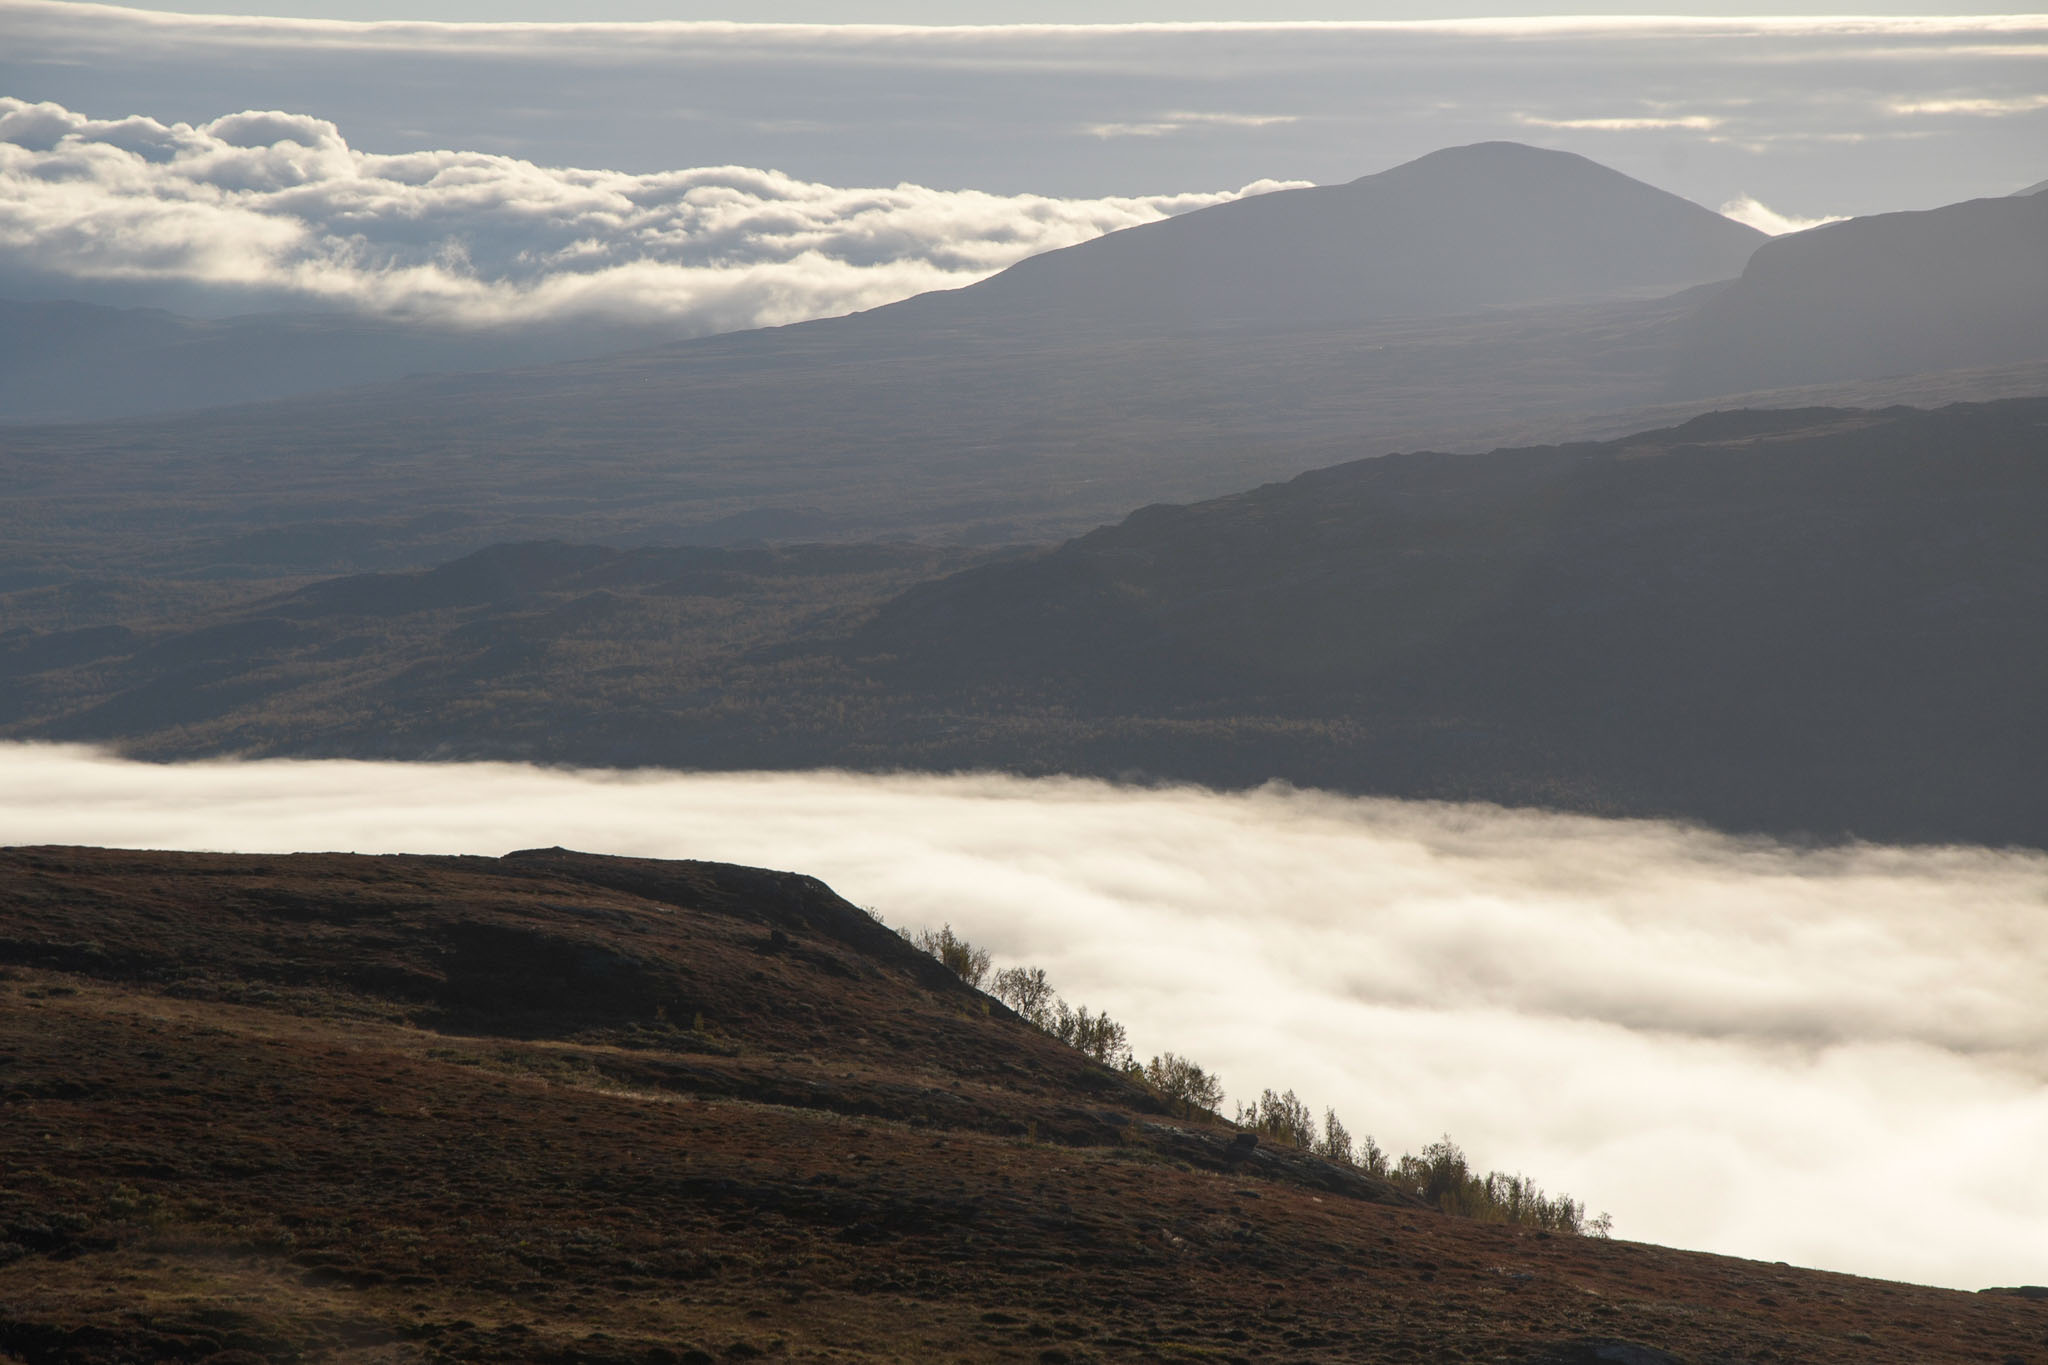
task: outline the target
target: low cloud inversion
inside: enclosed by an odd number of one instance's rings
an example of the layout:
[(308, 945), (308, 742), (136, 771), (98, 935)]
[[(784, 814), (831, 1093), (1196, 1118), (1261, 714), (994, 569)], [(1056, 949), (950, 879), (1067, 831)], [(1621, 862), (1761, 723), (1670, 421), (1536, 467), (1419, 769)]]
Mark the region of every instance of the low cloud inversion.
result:
[(811, 872), (898, 925), (950, 924), (1007, 962), (1043, 965), (1063, 993), (1125, 1020), (1139, 1049), (1183, 1051), (1219, 1071), (1234, 1097), (1290, 1087), (1391, 1147), (1413, 1148), (1448, 1130), (1483, 1164), (1525, 1171), (1613, 1213), (1621, 1236), (1964, 1288), (2042, 1279), (2039, 1229), (2048, 1222), (2048, 993), (2048, 855), (1964, 848), (1798, 850), (1666, 824), (1268, 790), (1239, 794), (985, 776), (872, 778), (842, 774), (580, 774), (509, 766), (286, 762), (142, 766), (67, 747), (0, 746), (0, 841), (226, 849), (493, 853), (552, 843), (602, 852), (740, 861)]

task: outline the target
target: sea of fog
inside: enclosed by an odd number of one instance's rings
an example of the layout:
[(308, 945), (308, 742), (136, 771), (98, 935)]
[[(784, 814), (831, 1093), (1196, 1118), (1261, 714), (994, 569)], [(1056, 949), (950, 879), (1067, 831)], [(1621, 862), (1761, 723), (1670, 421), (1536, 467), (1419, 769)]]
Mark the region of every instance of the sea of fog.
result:
[(151, 767), (76, 747), (0, 745), (0, 842), (262, 851), (323, 850), (494, 853), (535, 846), (741, 862), (811, 872), (896, 926), (952, 926), (1008, 963), (1043, 965), (1066, 997), (1122, 1019), (1141, 1055), (1172, 1048), (1220, 1072), (1233, 1099), (1288, 1087), (1398, 1152), (1450, 1132), (1479, 1164), (1528, 1173), (1609, 1212), (1625, 1238), (1964, 1288), (2048, 1281), (2048, 990), (2048, 856), (1968, 847), (1799, 850), (1672, 825), (1267, 789), (1243, 794), (978, 775), (595, 773), (512, 766), (263, 761)]

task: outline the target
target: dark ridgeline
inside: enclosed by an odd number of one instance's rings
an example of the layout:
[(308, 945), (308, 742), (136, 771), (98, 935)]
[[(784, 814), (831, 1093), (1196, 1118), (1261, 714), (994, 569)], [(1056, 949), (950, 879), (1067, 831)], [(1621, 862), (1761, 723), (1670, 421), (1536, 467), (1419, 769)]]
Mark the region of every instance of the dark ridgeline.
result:
[(2048, 194), (2029, 192), (2021, 196), (1974, 200), (1923, 212), (1893, 213), (1835, 223), (1773, 240), (1756, 251), (1738, 281), (1702, 304), (1679, 353), (1670, 394), (1680, 398), (2048, 358)]
[(254, 604), (129, 627), (29, 630), (0, 641), (0, 735), (125, 741), (153, 757), (222, 753), (511, 758), (618, 765), (980, 767), (1253, 784), (1274, 778), (1356, 792), (1501, 801), (1616, 814), (1671, 815), (1778, 833), (2048, 844), (2048, 712), (2048, 398), (1942, 410), (1724, 412), (1611, 443), (1363, 460), (1194, 506), (1152, 506), (1058, 548), (963, 568), (975, 555), (905, 546), (618, 550), (550, 544), (507, 545), (431, 572), (336, 579)]
[[(2042, 399), (1913, 411), (1722, 414), (1596, 446), (1491, 438), (1494, 455), (1413, 454), (1347, 464), (1240, 494), (1249, 482), (1388, 450), (1463, 448), (1481, 432), (1631, 430), (1594, 414), (1669, 392), (1847, 376), (1888, 394), (1915, 368), (1967, 387), (1986, 365), (2026, 381), (2048, 370), (2048, 195), (1850, 222), (1773, 241), (1575, 156), (1499, 143), (1447, 150), (1362, 181), (1230, 203), (1036, 258), (982, 284), (848, 317), (525, 371), (443, 378), (171, 419), (8, 431), (0, 441), (0, 734), (124, 742), (153, 757), (222, 753), (514, 758), (601, 764), (969, 766), (1254, 783), (1277, 777), (1347, 790), (1679, 816), (1780, 833), (2047, 842), (2043, 563)], [(1002, 543), (1055, 539), (1168, 500), (1052, 552), (969, 568)], [(836, 541), (838, 547), (730, 547), (752, 536)], [(907, 533), (954, 548), (875, 544)]]
[[(1040, 764), (1231, 783), (1275, 777), (1357, 791), (1522, 802), (1624, 814), (1663, 814), (1785, 834), (2048, 844), (2048, 534), (2048, 398), (1940, 410), (1727, 412), (1607, 444), (1364, 460), (1200, 505), (1152, 507), (1037, 558), (980, 567), (911, 591), (884, 608), (851, 648), (882, 676), (956, 715), (978, 710), (990, 756), (1026, 747), (999, 699), (1037, 722)], [(974, 762), (972, 748), (955, 744), (942, 759)]]

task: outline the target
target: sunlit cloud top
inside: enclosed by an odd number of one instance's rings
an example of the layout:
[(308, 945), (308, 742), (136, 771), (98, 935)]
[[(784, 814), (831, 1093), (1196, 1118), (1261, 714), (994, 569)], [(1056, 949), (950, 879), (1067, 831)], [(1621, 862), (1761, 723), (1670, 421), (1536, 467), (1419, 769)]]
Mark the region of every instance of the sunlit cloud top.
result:
[(1410, 1151), (1448, 1129), (1482, 1164), (1528, 1171), (1614, 1214), (1621, 1236), (1966, 1288), (2039, 1281), (2048, 1186), (2039, 1161), (2048, 1123), (2048, 856), (1978, 848), (1790, 847), (1662, 823), (1336, 796), (1276, 787), (1236, 794), (982, 775), (580, 773), (507, 766), (274, 761), (163, 766), (121, 762), (83, 749), (0, 745), (0, 843), (58, 842), (257, 851), (328, 850), (487, 853), (558, 844), (600, 852), (732, 861), (806, 871), (898, 926), (951, 926), (1007, 965), (1038, 964), (1067, 999), (1110, 1012), (1146, 1054), (1172, 1048), (1215, 1070), (1238, 1099), (1272, 1086), (1337, 1109), (1351, 1129)]
[(353, 149), (333, 122), (301, 114), (250, 110), (196, 125), (141, 116), (98, 120), (56, 105), (0, 97), (0, 252), (12, 268), (88, 280), (172, 280), (214, 288), (244, 302), (299, 303), (476, 323), (596, 314), (673, 322), (680, 333), (699, 333), (837, 314), (980, 279), (1028, 255), (1282, 185), (1268, 181), (1222, 192), (1078, 200), (917, 187), (845, 188), (805, 182), (774, 171), (725, 166), (646, 174), (542, 166), (514, 157), (448, 149), (382, 156)]

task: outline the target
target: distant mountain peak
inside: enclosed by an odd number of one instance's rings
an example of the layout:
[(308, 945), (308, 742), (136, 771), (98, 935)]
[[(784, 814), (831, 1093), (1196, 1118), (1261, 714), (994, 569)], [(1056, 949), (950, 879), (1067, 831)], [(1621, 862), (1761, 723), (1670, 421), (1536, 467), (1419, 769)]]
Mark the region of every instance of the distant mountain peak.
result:
[(1347, 183), (1270, 193), (1208, 208), (1033, 257), (974, 287), (895, 306), (903, 317), (942, 307), (959, 320), (987, 305), (1009, 321), (1090, 331), (1171, 332), (1237, 325), (1281, 327), (1459, 315), (1534, 304), (1665, 294), (1738, 275), (1765, 234), (1578, 155), (1510, 142), (1486, 142), (1443, 150)]
[(1631, 178), (1580, 154), (1506, 140), (1490, 140), (1439, 149), (1384, 171), (1368, 174), (1348, 183), (1355, 184), (1401, 173), (1414, 173), (1448, 168), (1492, 171), (1523, 167), (1557, 170), (1569, 166), (1592, 169), (1604, 175), (1624, 180)]

